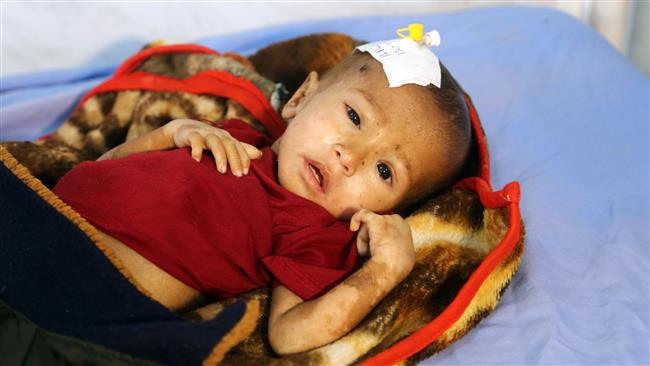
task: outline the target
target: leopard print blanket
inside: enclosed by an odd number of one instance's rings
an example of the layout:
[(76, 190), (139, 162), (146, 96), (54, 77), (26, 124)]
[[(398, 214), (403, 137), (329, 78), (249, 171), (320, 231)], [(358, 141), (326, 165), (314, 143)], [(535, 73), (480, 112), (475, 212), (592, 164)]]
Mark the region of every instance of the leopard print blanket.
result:
[[(363, 363), (389, 350), (402, 340), (414, 337), (414, 333), (437, 318), (451, 303), (476, 269), (502, 240), (512, 225), (509, 207), (487, 208), (475, 191), (462, 188), (452, 188), (424, 203), (406, 219), (412, 230), (416, 254), (416, 264), (411, 274), (398, 286), (349, 334), (330, 344), (308, 352), (282, 357), (274, 354), (265, 336), (270, 293), (268, 289), (261, 289), (238, 297), (259, 299), (262, 310), (255, 331), (228, 352), (222, 363), (228, 365), (339, 365)], [(213, 96), (175, 91), (124, 90), (98, 93), (77, 108), (54, 134), (38, 141), (12, 141), (0, 143), (47, 186), (53, 186), (59, 178), (79, 162), (96, 158), (112, 147), (150, 131), (173, 119), (184, 118), (213, 121), (225, 118), (240, 118), (262, 130), (262, 125), (237, 102)], [(186, 53), (167, 54), (151, 57), (139, 66), (139, 70), (179, 78), (185, 78), (203, 70), (225, 70), (251, 81), (278, 109), (290, 92), (296, 89), (311, 69), (322, 73), (337, 63), (354, 49), (358, 42), (348, 36), (337, 34), (307, 36), (272, 45), (247, 58), (232, 54), (213, 55)], [(523, 229), (513, 249), (487, 276), (460, 315), (436, 337), (400, 359), (405, 364), (413, 364), (443, 349), (464, 335), (493, 310), (518, 267), (523, 251)], [(226, 305), (237, 299), (230, 299), (214, 303), (185, 314), (187, 318), (199, 321), (212, 318)], [(281, 82), (288, 90), (275, 82)]]

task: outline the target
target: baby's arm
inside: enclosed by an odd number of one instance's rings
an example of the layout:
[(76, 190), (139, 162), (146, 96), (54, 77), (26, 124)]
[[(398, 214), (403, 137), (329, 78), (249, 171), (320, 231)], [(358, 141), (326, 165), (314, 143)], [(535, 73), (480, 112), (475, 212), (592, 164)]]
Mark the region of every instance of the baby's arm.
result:
[(379, 215), (366, 210), (360, 210), (351, 218), (350, 227), (353, 231), (361, 229), (358, 235), (357, 242), (360, 254), (366, 254), (369, 248), (371, 257), (361, 268), (321, 297), (305, 302), (284, 286), (279, 286), (273, 289), (269, 322), (269, 338), (271, 346), (279, 354), (287, 354), (305, 351), (331, 342), (343, 336), (356, 326), (384, 296), (407, 276), (414, 266), (415, 258), (410, 229), (404, 219), (397, 215)]
[(115, 147), (104, 154), (98, 160), (115, 159), (136, 153), (168, 149), (176, 147), (191, 147), (191, 155), (195, 160), (200, 161), (204, 149), (210, 149), (213, 154), (217, 168), (221, 173), (225, 173), (227, 165), (230, 165), (231, 169), (235, 175), (240, 176), (248, 173), (250, 160), (259, 158), (263, 155), (256, 147), (239, 141), (234, 138), (226, 131), (203, 122), (189, 119), (179, 119), (170, 122), (159, 128)]

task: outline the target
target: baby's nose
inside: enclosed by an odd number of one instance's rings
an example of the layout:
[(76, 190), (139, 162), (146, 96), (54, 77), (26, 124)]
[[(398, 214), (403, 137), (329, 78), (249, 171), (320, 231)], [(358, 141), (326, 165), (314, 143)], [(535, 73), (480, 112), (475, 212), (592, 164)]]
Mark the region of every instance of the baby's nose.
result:
[(334, 149), (337, 157), (343, 169), (344, 173), (348, 176), (354, 174), (359, 165), (362, 164), (364, 155), (362, 149), (356, 148), (347, 148), (342, 145), (336, 144)]

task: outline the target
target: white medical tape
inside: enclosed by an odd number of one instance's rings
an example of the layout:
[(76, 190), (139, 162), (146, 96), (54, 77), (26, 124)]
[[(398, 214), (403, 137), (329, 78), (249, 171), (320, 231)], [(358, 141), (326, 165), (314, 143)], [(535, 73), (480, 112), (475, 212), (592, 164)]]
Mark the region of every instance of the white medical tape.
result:
[(411, 83), (423, 86), (427, 86), (432, 84), (439, 88), (441, 84), (441, 71), (438, 57), (426, 45), (436, 46), (440, 43), (439, 36), (436, 31), (435, 34), (427, 34), (428, 38), (422, 44), (407, 38), (379, 41), (366, 44), (357, 47), (357, 49), (363, 52), (367, 52), (374, 58), (381, 63), (389, 82), (389, 87), (398, 87), (402, 85)]

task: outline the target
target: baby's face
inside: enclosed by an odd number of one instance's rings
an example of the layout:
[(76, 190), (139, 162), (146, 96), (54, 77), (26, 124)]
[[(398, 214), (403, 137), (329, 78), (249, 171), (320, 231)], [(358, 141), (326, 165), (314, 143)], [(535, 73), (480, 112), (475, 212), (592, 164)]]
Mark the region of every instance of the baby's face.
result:
[(283, 117), (289, 121), (287, 130), (274, 146), (278, 159), (278, 172), (280, 184), (288, 190), (321, 206), (336, 218), (347, 219), (361, 208), (381, 213), (392, 210), (405, 199), (412, 188), (433, 181), (443, 162), (442, 150), (436, 145), (435, 126), (438, 113), (429, 91), (424, 88), (411, 84), (388, 89), (388, 83), (380, 64), (369, 57), (356, 57), (344, 64), (343, 75), (322, 81), (313, 73), (284, 108)]

